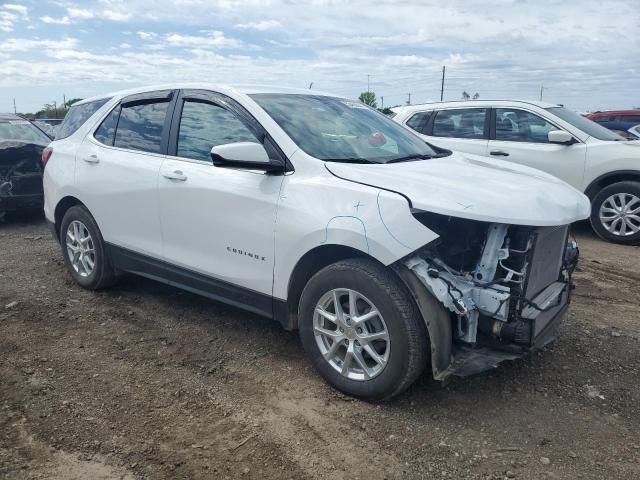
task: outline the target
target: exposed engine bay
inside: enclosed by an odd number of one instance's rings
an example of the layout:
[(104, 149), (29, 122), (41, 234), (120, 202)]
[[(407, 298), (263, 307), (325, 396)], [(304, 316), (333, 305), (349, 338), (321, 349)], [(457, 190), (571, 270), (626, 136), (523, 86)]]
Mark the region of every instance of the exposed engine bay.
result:
[(404, 264), (415, 274), (430, 293), (450, 312), (453, 342), (459, 355), (473, 351), (476, 357), (480, 347), (507, 353), (483, 366), (475, 357), (473, 371), (468, 371), (460, 363), (452, 373), (464, 375), (488, 368), (505, 359), (514, 358), (534, 347), (540, 347), (554, 339), (562, 316), (566, 312), (572, 286), (571, 278), (578, 261), (578, 251), (576, 243), (568, 238), (568, 225), (549, 227), (533, 227), (480, 222), (424, 212), (414, 212), (415, 218), (439, 235), (438, 239), (404, 260)]

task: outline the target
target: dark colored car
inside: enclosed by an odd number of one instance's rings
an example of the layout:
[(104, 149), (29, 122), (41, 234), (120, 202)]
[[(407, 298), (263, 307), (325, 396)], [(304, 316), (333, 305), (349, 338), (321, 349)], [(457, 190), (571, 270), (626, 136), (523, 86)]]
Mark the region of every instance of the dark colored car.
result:
[(637, 140), (638, 136), (632, 128), (640, 125), (640, 110), (624, 110), (620, 111), (606, 111), (587, 114), (585, 117), (613, 131), (630, 140)]
[(43, 190), (41, 157), (43, 149), (48, 145), (51, 140), (45, 133), (32, 123), (16, 115), (0, 113), (0, 215), (18, 210), (41, 209), (43, 205)]

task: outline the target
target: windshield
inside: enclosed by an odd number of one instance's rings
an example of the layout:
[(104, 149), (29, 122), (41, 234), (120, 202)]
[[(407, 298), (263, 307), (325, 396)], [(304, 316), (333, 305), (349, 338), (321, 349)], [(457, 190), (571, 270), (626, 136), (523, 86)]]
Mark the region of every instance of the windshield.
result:
[(437, 156), (436, 152), (416, 136), (384, 115), (359, 102), (326, 96), (291, 94), (255, 94), (251, 96), (279, 125), (305, 153), (322, 160), (331, 161), (373, 163), (384, 163), (407, 160), (416, 160)]
[(563, 107), (551, 107), (546, 110), (555, 115), (591, 136), (599, 140), (614, 141), (621, 141), (626, 139), (608, 129), (588, 119), (573, 111), (566, 109)]
[(49, 144), (51, 140), (43, 132), (26, 120), (9, 120), (11, 121), (0, 122), (0, 141), (9, 140), (16, 140), (31, 143), (41, 144), (45, 145)]

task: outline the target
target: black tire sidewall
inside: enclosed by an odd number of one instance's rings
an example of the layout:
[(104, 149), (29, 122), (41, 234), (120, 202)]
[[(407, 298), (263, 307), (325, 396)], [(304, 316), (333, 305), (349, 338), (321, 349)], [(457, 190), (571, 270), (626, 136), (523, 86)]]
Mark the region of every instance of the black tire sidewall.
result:
[[(401, 312), (387, 292), (362, 271), (345, 268), (334, 268), (330, 266), (314, 276), (306, 286), (300, 301), (299, 318), (299, 332), (305, 353), (314, 366), (328, 382), (347, 394), (370, 399), (384, 399), (394, 392), (404, 376), (409, 364), (409, 344)], [(389, 333), (390, 349), (389, 359), (383, 371), (373, 379), (360, 381), (348, 379), (335, 370), (323, 357), (316, 342), (313, 330), (313, 315), (318, 301), (325, 293), (337, 288), (352, 289), (365, 296), (381, 313)]]
[[(86, 208), (79, 206), (73, 206), (65, 214), (61, 223), (59, 237), (65, 265), (75, 282), (84, 288), (91, 289), (95, 289), (100, 288), (105, 273), (105, 269), (110, 268), (107, 264), (103, 239), (99, 229), (93, 218)], [(76, 220), (82, 222), (86, 227), (90, 234), (93, 242), (95, 253), (95, 257), (94, 268), (91, 274), (85, 277), (81, 276), (73, 267), (67, 251), (66, 242), (66, 233), (69, 225)]]
[(617, 193), (630, 193), (640, 198), (640, 182), (628, 181), (623, 181), (612, 184), (604, 188), (597, 193), (593, 199), (590, 220), (592, 227), (598, 236), (607, 241), (614, 243), (629, 245), (636, 245), (640, 244), (640, 232), (624, 237), (614, 235), (605, 229), (600, 220), (599, 215), (599, 211), (603, 202), (610, 196)]

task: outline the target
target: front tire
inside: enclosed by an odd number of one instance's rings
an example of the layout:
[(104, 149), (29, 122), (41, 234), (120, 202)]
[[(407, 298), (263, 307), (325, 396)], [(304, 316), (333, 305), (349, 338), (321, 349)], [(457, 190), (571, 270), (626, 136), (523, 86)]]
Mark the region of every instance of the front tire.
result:
[(59, 235), (65, 265), (75, 282), (86, 289), (97, 290), (111, 286), (115, 280), (115, 274), (110, 257), (106, 248), (100, 231), (94, 219), (85, 207), (79, 205), (69, 208), (65, 214), (61, 223)]
[(325, 380), (339, 390), (349, 395), (370, 400), (385, 400), (399, 394), (412, 384), (423, 371), (427, 363), (429, 348), (425, 326), (414, 301), (407, 290), (391, 271), (371, 260), (357, 258), (337, 262), (322, 269), (312, 277), (304, 289), (299, 303), (299, 333), (307, 357)]
[(613, 183), (599, 191), (592, 201), (591, 223), (594, 230), (602, 239), (615, 243), (629, 245), (640, 245), (640, 182), (628, 181)]

